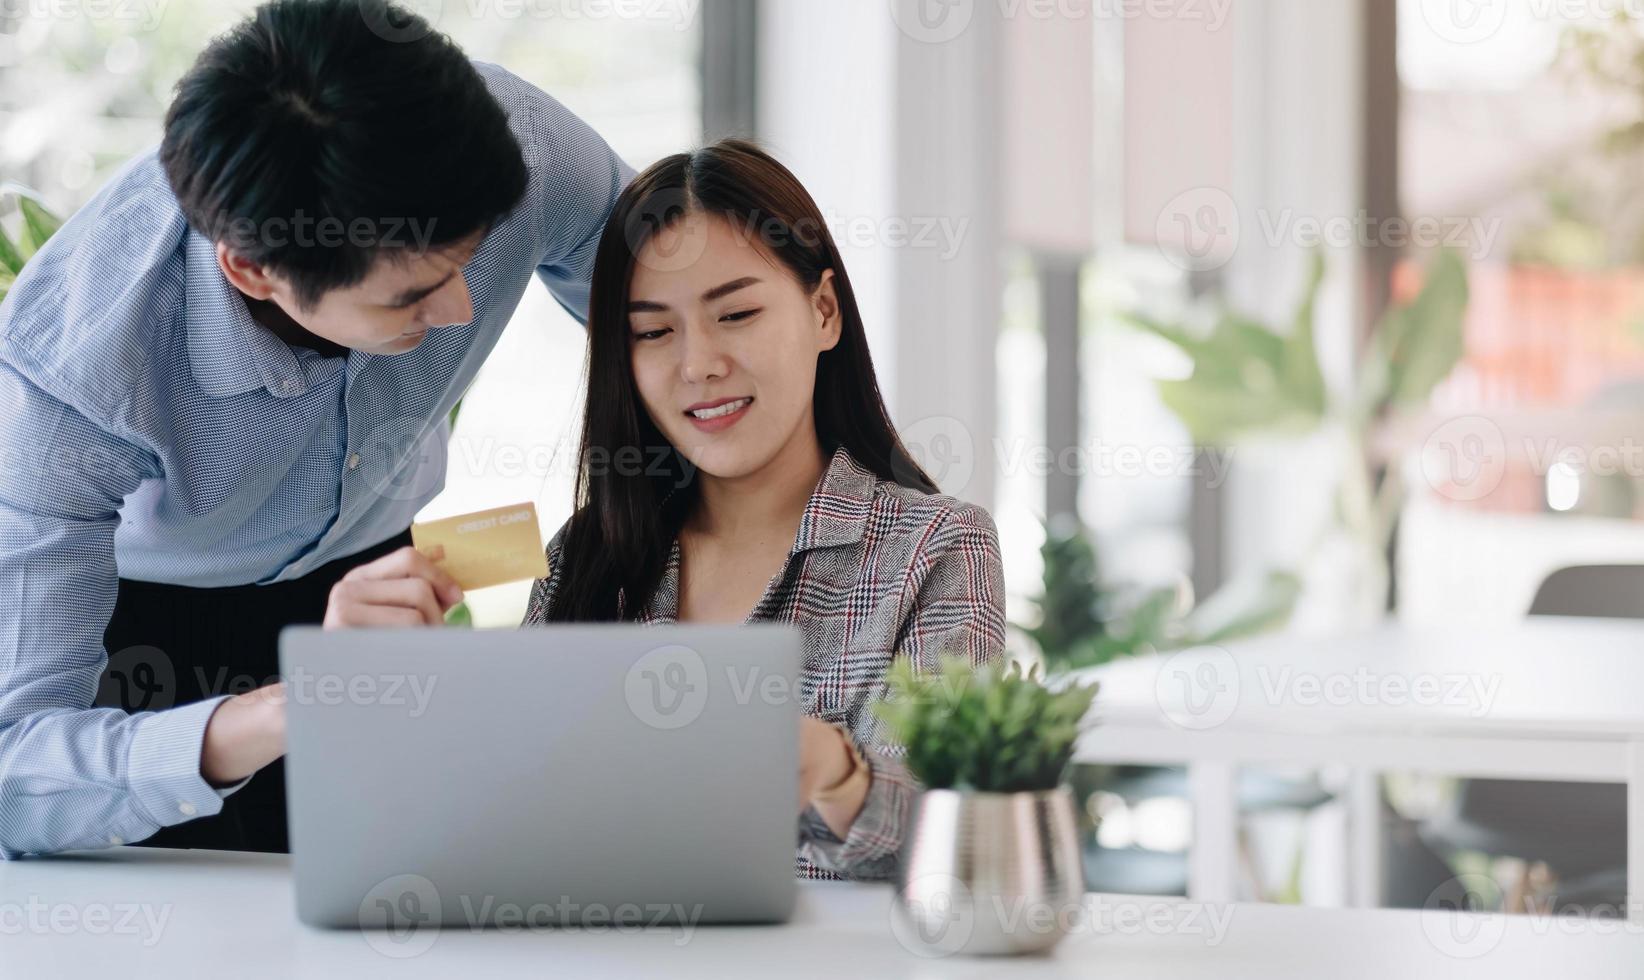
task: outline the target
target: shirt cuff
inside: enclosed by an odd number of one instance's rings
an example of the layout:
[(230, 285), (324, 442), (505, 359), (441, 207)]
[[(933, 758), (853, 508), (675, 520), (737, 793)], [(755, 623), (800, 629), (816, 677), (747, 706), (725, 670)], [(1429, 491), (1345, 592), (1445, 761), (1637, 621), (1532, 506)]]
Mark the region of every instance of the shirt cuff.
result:
[(207, 723), (225, 696), (150, 714), (140, 719), (130, 745), (127, 763), (127, 781), (133, 795), (152, 822), (161, 826), (169, 826), (218, 813), (225, 798), (245, 785), (248, 779), (221, 789), (211, 786), (200, 773), (200, 764), (203, 738)]
[(811, 861), (824, 869), (859, 879), (881, 879), (894, 877), (913, 798), (917, 791), (915, 782), (900, 760), (887, 756), (876, 747), (869, 747), (863, 753), (872, 771), (872, 781), (861, 811), (843, 840), (833, 833), (812, 805), (807, 808), (800, 821), (803, 849)]

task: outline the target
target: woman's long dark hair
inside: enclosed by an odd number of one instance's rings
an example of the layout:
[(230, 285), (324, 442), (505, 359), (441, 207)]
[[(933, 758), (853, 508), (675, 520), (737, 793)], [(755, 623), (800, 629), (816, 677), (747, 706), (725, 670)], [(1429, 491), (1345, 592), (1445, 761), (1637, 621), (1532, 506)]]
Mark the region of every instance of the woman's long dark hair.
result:
[(638, 176), (619, 197), (599, 243), (591, 289), (586, 411), (578, 463), (576, 512), (566, 529), (550, 621), (637, 620), (658, 589), (673, 543), (697, 497), (696, 472), (652, 422), (639, 395), (630, 362), (629, 288), (637, 257), (654, 234), (694, 212), (724, 217), (783, 264), (809, 294), (832, 269), (842, 327), (839, 343), (819, 356), (813, 407), (818, 440), (829, 455), (840, 446), (875, 475), (932, 494), (938, 488), (904, 449), (891, 423), (878, 386), (855, 296), (838, 250), (815, 202), (790, 171), (752, 143), (725, 139), (696, 151), (665, 157)]

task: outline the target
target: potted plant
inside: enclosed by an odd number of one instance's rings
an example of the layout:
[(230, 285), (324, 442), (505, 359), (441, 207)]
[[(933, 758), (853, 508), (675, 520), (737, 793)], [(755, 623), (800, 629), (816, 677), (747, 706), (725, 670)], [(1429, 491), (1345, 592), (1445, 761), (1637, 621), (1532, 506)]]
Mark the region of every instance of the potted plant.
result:
[(1045, 540), (1040, 550), (1043, 569), (1043, 590), (1032, 600), (1038, 611), (1037, 621), (1014, 625), (1036, 645), (1051, 675), (1098, 666), (1119, 658), (1170, 651), (1193, 646), (1220, 644), (1279, 629), (1287, 623), (1301, 590), (1301, 580), (1290, 571), (1272, 571), (1235, 580), (1197, 603), (1186, 580), (1166, 587), (1106, 582), (1100, 572), (1095, 539), (1090, 529), (1075, 517), (1063, 514), (1045, 523)]
[(1359, 359), (1357, 377), (1341, 391), (1326, 385), (1314, 342), (1314, 310), (1325, 272), (1324, 253), (1315, 250), (1301, 299), (1289, 327), (1275, 328), (1225, 308), (1217, 311), (1208, 331), (1197, 324), (1163, 321), (1136, 312), (1125, 316), (1131, 324), (1178, 347), (1192, 362), (1189, 377), (1156, 382), (1162, 402), (1182, 421), (1198, 445), (1228, 447), (1263, 439), (1301, 439), (1327, 432), (1346, 450), (1340, 461), (1333, 523), (1319, 530), (1314, 554), (1337, 533), (1344, 533), (1360, 572), (1351, 608), (1356, 618), (1370, 622), (1383, 616), (1390, 600), (1389, 550), (1406, 489), (1399, 467), (1383, 465), (1371, 448), (1379, 429), (1395, 412), (1424, 410), (1435, 387), (1449, 375), (1464, 353), (1462, 324), (1469, 296), (1467, 269), (1459, 254), (1440, 250), (1428, 263), (1418, 288), (1387, 310), (1372, 330)]
[(904, 657), (890, 671), (887, 698), (874, 706), (891, 739), (905, 748), (908, 769), (924, 786), (903, 853), (898, 901), (899, 935), (912, 947), (927, 953), (1016, 954), (1049, 950), (1066, 934), (1080, 910), (1084, 889), (1074, 798), (1064, 778), (1097, 689), (1096, 685), (1044, 684), (1036, 673), (995, 665), (976, 668), (961, 658), (945, 658), (935, 673), (918, 674)]

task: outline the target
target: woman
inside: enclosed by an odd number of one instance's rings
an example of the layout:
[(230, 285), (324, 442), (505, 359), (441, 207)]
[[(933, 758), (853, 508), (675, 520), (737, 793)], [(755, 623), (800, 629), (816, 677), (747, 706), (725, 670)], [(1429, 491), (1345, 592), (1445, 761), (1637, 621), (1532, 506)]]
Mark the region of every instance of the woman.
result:
[[(536, 583), (525, 623), (598, 621), (796, 624), (804, 638), (802, 692), (816, 714), (802, 721), (800, 846), (796, 871), (803, 877), (879, 878), (891, 876), (915, 786), (895, 756), (877, 741), (872, 705), (895, 655), (928, 669), (941, 654), (961, 655), (979, 664), (1002, 657), (1004, 642), (1002, 569), (994, 524), (984, 510), (943, 496), (902, 447), (887, 417), (845, 267), (816, 205), (790, 172), (752, 144), (732, 140), (662, 160), (637, 177), (618, 200), (600, 242), (591, 294), (587, 405), (578, 474), (578, 510), (548, 545), (550, 576)], [(328, 626), (375, 625), (418, 620), (432, 623), (461, 595), (420, 555), (400, 553), (356, 570), (334, 593)]]

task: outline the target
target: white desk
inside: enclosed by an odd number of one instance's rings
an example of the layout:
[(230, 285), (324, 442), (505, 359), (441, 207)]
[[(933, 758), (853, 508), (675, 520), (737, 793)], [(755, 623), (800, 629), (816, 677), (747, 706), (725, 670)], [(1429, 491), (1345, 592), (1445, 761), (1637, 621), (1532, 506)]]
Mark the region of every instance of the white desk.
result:
[[(288, 858), (278, 856), (126, 848), (0, 864), (0, 976), (8, 978), (186, 978), (199, 976), (274, 977), (692, 977), (827, 978), (1054, 977), (1307, 978), (1459, 978), (1636, 977), (1644, 961), (1644, 932), (1625, 923), (1383, 910), (1322, 910), (1263, 905), (1197, 906), (1180, 901), (1089, 896), (1087, 908), (1104, 926), (1083, 926), (1049, 957), (1007, 960), (925, 959), (903, 947), (890, 926), (891, 887), (807, 882), (796, 920), (781, 927), (699, 927), (688, 937), (669, 929), (599, 935), (575, 930), (444, 932), (414, 958), (391, 958), (375, 950), (365, 933), (309, 930), (294, 919)], [(128, 907), (140, 912), (124, 931), (115, 931)]]
[(1644, 624), (1627, 621), (1539, 618), (1502, 628), (1412, 629), (1391, 625), (1336, 639), (1270, 638), (1229, 646), (1117, 662), (1090, 672), (1104, 683), (1095, 710), (1100, 724), (1082, 737), (1076, 759), (1087, 762), (1188, 764), (1196, 826), (1189, 881), (1193, 898), (1220, 902), (1233, 898), (1236, 854), (1235, 770), (1240, 763), (1346, 764), (1353, 767), (1353, 888), (1358, 905), (1373, 905), (1378, 891), (1376, 774), (1384, 770), (1557, 781), (1623, 782), (1628, 784), (1628, 870), (1631, 916), (1644, 922)]

